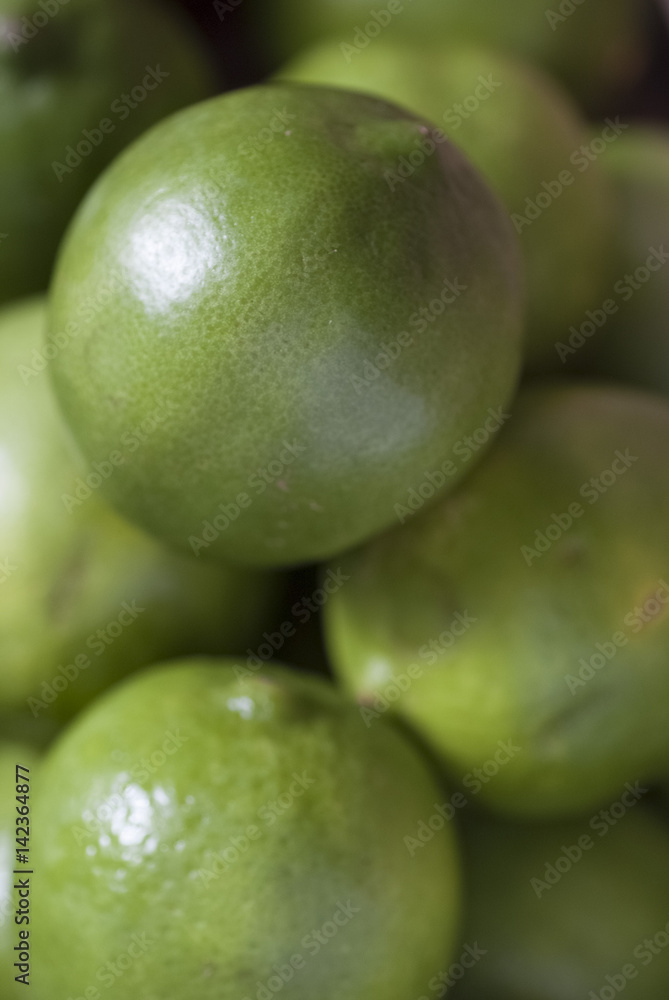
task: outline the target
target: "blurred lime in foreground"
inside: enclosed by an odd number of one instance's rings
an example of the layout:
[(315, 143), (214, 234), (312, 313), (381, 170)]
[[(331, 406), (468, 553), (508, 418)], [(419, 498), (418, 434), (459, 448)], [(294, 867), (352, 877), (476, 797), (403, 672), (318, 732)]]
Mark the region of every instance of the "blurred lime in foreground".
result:
[(32, 718), (66, 718), (116, 679), (159, 656), (236, 650), (252, 639), (271, 606), (275, 581), (257, 573), (206, 566), (167, 550), (119, 518), (101, 499), (99, 489), (104, 478), (116, 475), (126, 455), (136, 454), (140, 460), (165, 416), (158, 407), (112, 448), (104, 461), (88, 473), (78, 462), (52, 397), (42, 340), (45, 323), (45, 304), (37, 298), (5, 309), (0, 321), (0, 713), (26, 713)]
[(335, 671), (363, 705), (369, 724), (387, 711), (399, 713), (439, 754), (452, 778), (498, 810), (524, 817), (561, 817), (596, 807), (629, 780), (652, 780), (665, 774), (669, 748), (666, 709), (669, 697), (669, 525), (665, 514), (669, 480), (669, 402), (634, 391), (566, 384), (525, 390), (489, 456), (450, 498), (423, 512), (430, 481), (395, 509), (404, 525), (339, 563), (350, 579), (324, 608), (329, 649)]
[[(260, 565), (291, 565), (332, 556), (392, 524), (394, 505), (428, 468), (443, 461), (459, 439), (483, 425), (513, 394), (520, 358), (522, 284), (516, 235), (500, 203), (461, 154), (428, 124), (385, 102), (337, 90), (279, 84), (249, 88), (190, 108), (161, 124), (117, 160), (91, 191), (68, 232), (57, 266), (51, 297), (49, 342), (55, 386), (67, 420), (89, 463), (104, 461), (127, 432), (159, 406), (167, 416), (137, 460), (128, 459), (102, 487), (122, 512), (154, 534), (201, 557)], [(387, 175), (407, 154), (414, 157), (411, 177), (389, 181)], [(110, 281), (113, 295), (99, 292)]]
[[(42, 958), (34, 980), (45, 996), (80, 996), (88, 986), (104, 987), (106, 998), (231, 1000), (284, 990), (294, 1000), (403, 1000), (417, 995), (450, 956), (459, 906), (459, 871), (452, 831), (446, 826), (413, 858), (402, 840), (419, 819), (431, 816), (442, 794), (414, 747), (384, 721), (367, 731), (357, 710), (325, 681), (273, 666), (237, 680), (248, 671), (232, 662), (199, 659), (163, 666), (139, 675), (101, 699), (77, 721), (44, 761), (36, 816), (35, 863), (42, 891), (35, 898), (35, 940)], [(110, 975), (107, 963), (128, 954), (121, 978)]]
[(181, 15), (171, 4), (142, 0), (49, 0), (37, 4), (30, 0), (0, 0), (0, 302), (46, 288), (58, 242), (78, 202), (102, 168), (147, 127), (177, 109), (208, 96), (214, 88), (204, 52)]
[[(325, 43), (303, 54), (281, 71), (280, 77), (306, 83), (339, 86), (370, 93), (410, 108), (443, 129), (482, 173), (509, 212), (519, 235), (527, 270), (529, 305), (527, 349), (529, 363), (558, 365), (554, 343), (566, 334), (571, 324), (580, 324), (588, 308), (599, 305), (612, 275), (612, 246), (615, 234), (616, 201), (601, 164), (623, 130), (624, 124), (602, 122), (602, 138), (592, 147), (590, 134), (578, 111), (548, 76), (533, 68), (481, 47), (446, 45), (427, 47), (382, 37), (353, 60), (346, 62), (336, 42)], [(396, 168), (401, 177), (413, 169), (408, 159)]]

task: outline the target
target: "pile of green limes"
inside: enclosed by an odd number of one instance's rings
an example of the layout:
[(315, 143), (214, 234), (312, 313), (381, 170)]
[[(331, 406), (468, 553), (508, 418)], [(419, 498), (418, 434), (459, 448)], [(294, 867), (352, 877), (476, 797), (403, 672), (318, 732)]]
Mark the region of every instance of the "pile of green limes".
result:
[[(0, 296), (0, 412), (0, 996), (58, 1000), (424, 1000), (666, 1000), (669, 983), (669, 185), (669, 133), (609, 112), (642, 74), (648, 30), (634, 0), (515, 0), (504, 5), (484, 0), (256, 0), (246, 22), (277, 71), (257, 84), (219, 96), (201, 46), (174, 12), (123, 0), (5, 0), (0, 9)], [(238, 16), (234, 0), (212, 5), (221, 20)]]

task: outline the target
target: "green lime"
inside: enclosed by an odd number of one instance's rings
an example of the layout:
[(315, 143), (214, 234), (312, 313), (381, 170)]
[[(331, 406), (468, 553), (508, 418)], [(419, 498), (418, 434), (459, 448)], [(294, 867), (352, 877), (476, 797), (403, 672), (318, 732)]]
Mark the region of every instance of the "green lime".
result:
[(610, 1000), (622, 994), (629, 1000), (664, 1000), (669, 975), (669, 831), (640, 803), (647, 790), (637, 782), (621, 787), (614, 800), (590, 816), (567, 823), (526, 826), (476, 821), (465, 826), (464, 845), (468, 899), (464, 936), (475, 954), (458, 988), (458, 997), (469, 1000), (492, 996), (499, 1000), (572, 1000), (576, 997)]
[(611, 284), (599, 308), (571, 333), (560, 346), (566, 361), (578, 364), (582, 361), (594, 372), (669, 394), (669, 256), (669, 131), (637, 127), (627, 132), (607, 155), (605, 165), (618, 189), (623, 208), (617, 280)]
[(591, 147), (591, 136), (578, 111), (552, 81), (540, 71), (484, 48), (446, 44), (430, 48), (382, 37), (353, 60), (344, 60), (337, 42), (328, 42), (299, 56), (281, 72), (280, 77), (300, 82), (344, 87), (373, 94), (409, 107), (443, 129), (482, 173), (506, 207), (519, 234), (527, 271), (529, 306), (527, 352), (530, 363), (557, 362), (555, 342), (567, 336), (571, 325), (582, 323), (588, 308), (600, 305), (611, 277), (617, 203), (598, 158), (605, 159), (625, 125), (605, 125), (604, 153)]
[(418, 995), (454, 947), (459, 899), (459, 867), (451, 828), (445, 825), (412, 857), (403, 839), (418, 819), (431, 817), (443, 794), (412, 744), (384, 722), (367, 729), (358, 711), (325, 681), (275, 666), (255, 673), (233, 662), (199, 659), (154, 668), (107, 695), (80, 717), (44, 761), (37, 800), (35, 865), (40, 874), (40, 892), (35, 898), (37, 948), (41, 957), (38, 984), (47, 997), (81, 996), (96, 987), (105, 998), (231, 1000), (281, 995), (292, 1000), (405, 1000)]
[(605, 93), (623, 89), (636, 79), (645, 64), (647, 53), (644, 17), (636, 0), (510, 0), (504, 4), (496, 0), (383, 0), (372, 7), (367, 0), (268, 0), (257, 7), (258, 30), (272, 54), (284, 59), (320, 39), (337, 40), (342, 60), (353, 63), (384, 39), (414, 42), (423, 47), (434, 44), (471, 42), (488, 45), (543, 66), (566, 82), (588, 105), (597, 105)]
[[(32, 988), (33, 954), (31, 950), (32, 925), (31, 920), (32, 887), (29, 882), (30, 892), (26, 895), (25, 881), (27, 877), (19, 872), (32, 869), (31, 858), (32, 832), (31, 826), (33, 801), (32, 783), (38, 758), (34, 749), (22, 743), (4, 741), (4, 729), (3, 740), (0, 744), (0, 978), (3, 1000), (16, 1000), (31, 993), (26, 988), (26, 981), (17, 981), (17, 977), (29, 976), (27, 981)], [(27, 963), (22, 960), (21, 949), (25, 947), (27, 939), (28, 944)]]
[(59, 241), (73, 212), (94, 178), (117, 153), (150, 125), (178, 109), (213, 92), (213, 81), (202, 49), (181, 14), (170, 5), (143, 0), (0, 0), (0, 303), (46, 288)]
[[(106, 459), (126, 433), (158, 405), (170, 407), (167, 419), (137, 462), (129, 460), (103, 487), (114, 504), (146, 529), (195, 555), (263, 565), (289, 565), (329, 557), (392, 524), (394, 503), (431, 468), (439, 465), (459, 438), (473, 431), (512, 395), (519, 363), (522, 299), (516, 236), (501, 206), (463, 156), (422, 121), (387, 103), (346, 92), (287, 84), (249, 88), (190, 108), (158, 126), (117, 160), (89, 194), (73, 222), (60, 256), (52, 290), (49, 343), (56, 390), (71, 428), (90, 463)], [(396, 174), (405, 156), (412, 160), (410, 177)]]
[(156, 402), (152, 417), (138, 422), (112, 455), (87, 472), (75, 455), (51, 393), (44, 350), (45, 304), (37, 298), (4, 309), (0, 321), (0, 713), (21, 712), (39, 720), (66, 718), (119, 677), (159, 656), (236, 650), (255, 636), (272, 601), (276, 583), (269, 577), (255, 572), (202, 565), (165, 549), (117, 516), (101, 499), (101, 483), (121, 470), (127, 454), (140, 460), (160, 430), (163, 413)]
[[(657, 778), (666, 773), (669, 745), (666, 712), (669, 688), (666, 654), (669, 637), (669, 528), (665, 511), (669, 482), (669, 403), (632, 390), (570, 384), (525, 389), (490, 455), (451, 497), (419, 515), (430, 489), (412, 494), (396, 511), (404, 525), (338, 563), (351, 578), (324, 607), (331, 660), (341, 679), (364, 705), (369, 720), (388, 711), (399, 713), (428, 742), (466, 793), (510, 814), (531, 817), (566, 816), (598, 806), (629, 780)], [(478, 445), (474, 437), (466, 445), (472, 458)]]

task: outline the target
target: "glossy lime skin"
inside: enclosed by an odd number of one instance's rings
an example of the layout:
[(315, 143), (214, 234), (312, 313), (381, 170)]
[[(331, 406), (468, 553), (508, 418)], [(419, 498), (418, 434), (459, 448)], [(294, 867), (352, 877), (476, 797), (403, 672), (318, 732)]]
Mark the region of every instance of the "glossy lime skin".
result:
[[(405, 516), (406, 524), (340, 563), (351, 579), (323, 609), (332, 664), (349, 690), (376, 710), (381, 695), (439, 754), (453, 779), (461, 781), (485, 764), (495, 776), (476, 791), (480, 800), (511, 815), (539, 818), (567, 816), (599, 806), (628, 780), (649, 780), (665, 774), (669, 742), (666, 718), (669, 683), (666, 660), (669, 637), (669, 533), (665, 508), (669, 483), (669, 406), (663, 399), (630, 390), (567, 383), (561, 387), (540, 386), (523, 392), (494, 449), (457, 492), (428, 512)], [(414, 680), (406, 673), (413, 662), (420, 672)], [(616, 453), (636, 459), (627, 468)], [(500, 754), (500, 742), (513, 746)], [(405, 690), (398, 699), (398, 678)]]
[(591, 0), (581, 5), (574, 4), (574, 16), (549, 20), (548, 12), (559, 12), (560, 4), (549, 0), (512, 0), (506, 3), (490, 0), (402, 0), (371, 5), (365, 0), (266, 0), (259, 10), (258, 28), (271, 51), (282, 58), (293, 55), (318, 40), (330, 38), (341, 45), (341, 58), (353, 62), (383, 39), (415, 42), (423, 47), (443, 43), (480, 43), (532, 61), (554, 73), (578, 93), (587, 104), (595, 104), (605, 90), (621, 88), (638, 74), (645, 57), (645, 45), (642, 39), (643, 17), (635, 0)]
[[(669, 974), (669, 950), (665, 945), (669, 920), (669, 831), (638, 800), (640, 785), (633, 794), (621, 787), (612, 814), (609, 808), (568, 823), (525, 826), (479, 821), (467, 824), (463, 835), (467, 900), (464, 940), (478, 942), (487, 954), (468, 971), (458, 988), (458, 997), (469, 1000), (492, 996), (499, 1000), (572, 1000), (576, 997), (609, 996), (615, 983), (629, 1000), (664, 1000)], [(620, 804), (620, 793), (627, 799)]]
[[(230, 652), (241, 648), (256, 635), (274, 598), (275, 580), (257, 572), (202, 565), (167, 550), (123, 520), (102, 501), (99, 488), (77, 493), (78, 484), (87, 474), (72, 447), (53, 398), (46, 371), (32, 371), (44, 335), (45, 303), (37, 298), (6, 308), (0, 317), (0, 648), (0, 714), (17, 713), (38, 719), (65, 719), (108, 685), (135, 668), (163, 657), (195, 652)], [(138, 456), (150, 441), (151, 424), (134, 432)]]
[[(22, 808), (25, 803), (16, 801), (16, 764), (29, 768), (30, 800), (28, 804), (31, 811), (34, 803), (31, 792), (38, 758), (33, 748), (21, 743), (5, 741), (3, 731), (3, 740), (0, 744), (0, 980), (2, 984), (2, 995), (5, 1000), (15, 1000), (29, 993), (24, 984), (15, 982), (15, 976), (20, 975), (20, 971), (13, 968), (14, 962), (19, 961), (13, 949), (20, 944), (20, 930), (32, 931), (32, 925), (15, 924), (15, 913), (18, 903), (18, 895), (13, 887), (15, 880), (14, 869), (31, 868), (31, 865), (16, 864), (16, 851), (25, 845), (16, 845), (17, 807)], [(32, 831), (28, 825), (28, 837), (32, 842)], [(23, 778), (26, 772), (21, 772)]]
[[(419, 817), (431, 816), (443, 793), (414, 747), (386, 722), (367, 729), (356, 709), (325, 681), (275, 666), (238, 680), (234, 661), (196, 659), (153, 668), (104, 698), (79, 720), (46, 759), (40, 787), (36, 856), (43, 884), (39, 900), (39, 943), (43, 956), (41, 986), (49, 997), (79, 995), (87, 985), (97, 985), (108, 999), (132, 996), (134, 1000), (234, 1000), (252, 996), (296, 956), (301, 958), (279, 984), (290, 999), (401, 1000), (416, 994), (451, 952), (459, 898), (459, 870), (451, 826), (446, 826), (412, 858), (402, 839)], [(107, 989), (96, 972), (128, 948), (134, 933), (145, 935), (151, 945)], [(338, 913), (335, 930), (329, 924), (317, 948), (313, 936)], [(171, 733), (172, 753), (151, 760)], [(77, 913), (80, 921), (74, 941), (66, 926)], [(155, 774), (141, 773), (147, 759)]]
[[(171, 414), (139, 464), (129, 461), (106, 487), (118, 508), (153, 533), (200, 556), (271, 566), (314, 561), (350, 547), (392, 523), (394, 502), (443, 459), (458, 438), (478, 427), (490, 408), (504, 404), (513, 389), (519, 362), (522, 300), (516, 237), (502, 208), (469, 163), (448, 142), (436, 142), (426, 124), (385, 102), (340, 91), (287, 84), (249, 88), (188, 109), (155, 128), (111, 167), (87, 198), (67, 235), (51, 289), (50, 344), (63, 343), (51, 365), (56, 389), (68, 422), (90, 462), (116, 449), (125, 431), (161, 401), (171, 403)], [(416, 153), (408, 178), (393, 177), (403, 158)], [(111, 274), (115, 283), (112, 296), (98, 293)], [(85, 317), (81, 301), (93, 303)]]
[[(412, 109), (444, 130), (483, 174), (512, 217), (519, 234), (527, 271), (528, 303), (527, 357), (530, 364), (559, 363), (554, 346), (575, 322), (580, 325), (588, 308), (599, 306), (611, 279), (617, 201), (600, 164), (578, 153), (592, 138), (578, 111), (552, 81), (540, 71), (483, 48), (452, 44), (430, 49), (400, 41), (394, 42), (383, 37), (347, 63), (337, 42), (327, 42), (304, 53), (280, 72), (280, 77), (301, 82), (345, 87), (379, 96)], [(527, 219), (527, 197), (545, 196), (544, 181), (555, 181), (567, 169), (574, 179), (539, 217)]]
[[(47, 0), (41, 5), (28, 0), (0, 0), (0, 298), (1, 302), (46, 288), (59, 241), (69, 220), (86, 190), (107, 163), (146, 128), (170, 113), (213, 93), (213, 81), (204, 52), (180, 14), (170, 5), (141, 0)], [(78, 156), (77, 145), (88, 142), (83, 130), (87, 130), (97, 144), (83, 145), (84, 156)], [(148, 67), (160, 72), (143, 87)], [(75, 147), (67, 163), (67, 146)], [(100, 129), (102, 118), (110, 124)]]
[[(609, 293), (617, 308), (593, 340), (591, 352), (586, 342), (581, 350), (590, 370), (669, 395), (669, 262), (663, 259), (669, 249), (669, 131), (660, 129), (638, 128), (629, 130), (611, 150), (604, 164), (617, 187), (623, 207), (617, 279)], [(660, 251), (659, 258), (650, 259), (655, 272), (649, 272), (646, 263), (653, 249)], [(579, 357), (570, 353), (567, 360), (578, 363)]]

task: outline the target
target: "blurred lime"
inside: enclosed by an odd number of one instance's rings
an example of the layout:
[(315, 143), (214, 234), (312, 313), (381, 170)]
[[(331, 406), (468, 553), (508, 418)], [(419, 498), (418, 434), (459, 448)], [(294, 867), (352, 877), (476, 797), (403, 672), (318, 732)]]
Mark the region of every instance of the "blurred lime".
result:
[(623, 208), (617, 280), (610, 287), (608, 296), (595, 316), (563, 340), (561, 352), (566, 362), (578, 365), (582, 361), (590, 370), (668, 394), (669, 390), (669, 134), (668, 130), (635, 127), (625, 134), (606, 157), (605, 165), (618, 188)]
[[(331, 660), (342, 680), (365, 706), (370, 721), (387, 710), (399, 713), (439, 754), (452, 777), (499, 810), (526, 817), (564, 816), (595, 807), (629, 780), (656, 778), (665, 773), (668, 755), (669, 531), (666, 508), (669, 485), (669, 403), (646, 394), (603, 387), (569, 385), (525, 390), (491, 453), (451, 497), (419, 515), (424, 499), (414, 492), (396, 512), (405, 525), (339, 563), (351, 578), (324, 607)], [(463, 463), (476, 446), (474, 438), (459, 450)]]
[(58, 242), (77, 204), (97, 174), (129, 142), (167, 114), (212, 93), (213, 83), (205, 56), (184, 18), (171, 4), (137, 0), (0, 0), (0, 302), (46, 288)]
[(159, 656), (236, 650), (252, 638), (270, 604), (276, 583), (259, 573), (206, 566), (169, 551), (121, 520), (100, 498), (99, 487), (105, 476), (115, 476), (126, 455), (143, 455), (164, 416), (156, 405), (152, 420), (137, 424), (102, 464), (88, 474), (77, 462), (54, 402), (46, 372), (41, 369), (46, 308), (40, 299), (5, 308), (0, 322), (0, 712), (28, 712), (34, 717), (66, 718), (114, 680)]
[(338, 41), (342, 60), (352, 62), (381, 38), (415, 42), (422, 46), (438, 43), (474, 42), (490, 45), (543, 66), (566, 82), (587, 104), (594, 104), (611, 89), (623, 91), (639, 74), (647, 58), (643, 11), (637, 0), (511, 0), (503, 4), (496, 0), (385, 0), (373, 7), (365, 0), (268, 0), (258, 6), (258, 30), (270, 50), (282, 59), (292, 55), (319, 39), (328, 38)]
[(464, 838), (468, 888), (464, 940), (478, 943), (480, 954), (460, 982), (457, 997), (468, 1000), (494, 996), (498, 1000), (573, 1000), (578, 997), (608, 1000), (622, 993), (629, 1000), (665, 1000), (669, 974), (669, 831), (639, 804), (645, 793), (637, 782), (621, 788), (615, 800), (591, 816), (567, 824), (516, 826), (480, 820), (466, 825)]
[[(417, 996), (452, 951), (459, 905), (459, 868), (452, 831), (444, 825), (418, 855), (410, 856), (403, 838), (419, 819), (431, 816), (442, 794), (425, 763), (409, 742), (384, 722), (368, 731), (356, 710), (326, 681), (273, 666), (239, 680), (235, 662), (200, 659), (160, 667), (133, 678), (82, 715), (44, 761), (36, 818), (36, 858), (41, 890), (35, 901), (40, 967), (37, 983), (47, 997), (81, 996), (87, 987), (103, 985), (108, 999), (235, 1000), (283, 992), (293, 1000), (403, 1000)], [(110, 975), (108, 963), (124, 955), (121, 977)]]
[(558, 87), (539, 71), (480, 47), (444, 45), (432, 48), (387, 40), (384, 36), (351, 61), (343, 59), (339, 46), (331, 41), (303, 54), (281, 72), (281, 77), (307, 83), (339, 86), (371, 93), (412, 109), (443, 129), (481, 171), (511, 215), (520, 238), (528, 275), (529, 308), (527, 350), (530, 363), (557, 362), (555, 341), (566, 336), (572, 324), (582, 322), (587, 309), (599, 305), (611, 277), (616, 208), (614, 192), (598, 160), (605, 159), (626, 123), (603, 124), (605, 153), (593, 151), (585, 122)]

